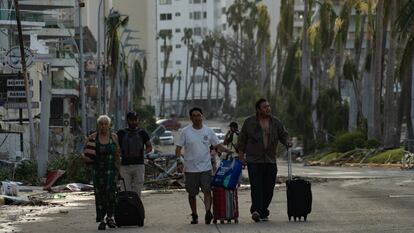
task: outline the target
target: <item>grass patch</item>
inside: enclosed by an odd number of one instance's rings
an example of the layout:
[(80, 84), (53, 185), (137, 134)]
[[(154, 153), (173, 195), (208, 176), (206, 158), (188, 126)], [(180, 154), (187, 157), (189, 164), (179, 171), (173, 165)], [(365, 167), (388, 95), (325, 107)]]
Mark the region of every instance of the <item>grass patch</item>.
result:
[(403, 156), (403, 152), (402, 148), (398, 148), (396, 149), (388, 150), (380, 153), (366, 160), (368, 161), (365, 162), (370, 163), (380, 163), (378, 164), (394, 163), (401, 162), (401, 157)]

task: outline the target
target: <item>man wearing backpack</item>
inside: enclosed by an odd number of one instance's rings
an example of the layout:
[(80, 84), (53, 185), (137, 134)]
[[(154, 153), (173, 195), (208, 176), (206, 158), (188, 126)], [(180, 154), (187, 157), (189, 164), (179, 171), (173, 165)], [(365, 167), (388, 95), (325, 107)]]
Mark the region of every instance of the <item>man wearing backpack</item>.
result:
[(238, 153), (236, 146), (238, 142), (238, 137), (239, 135), (238, 124), (234, 121), (229, 124), (230, 130), (226, 133), (223, 145), (227, 145), (228, 148), (233, 151), (237, 153)]
[(128, 191), (133, 191), (137, 192), (140, 197), (141, 195), (141, 190), (143, 186), (144, 182), (145, 167), (144, 162), (144, 150), (146, 154), (152, 151), (152, 145), (148, 133), (143, 129), (138, 127), (139, 120), (138, 116), (136, 112), (131, 111), (126, 114), (128, 127), (117, 132), (121, 149), (121, 166), (120, 173), (122, 177), (125, 181), (126, 187)]

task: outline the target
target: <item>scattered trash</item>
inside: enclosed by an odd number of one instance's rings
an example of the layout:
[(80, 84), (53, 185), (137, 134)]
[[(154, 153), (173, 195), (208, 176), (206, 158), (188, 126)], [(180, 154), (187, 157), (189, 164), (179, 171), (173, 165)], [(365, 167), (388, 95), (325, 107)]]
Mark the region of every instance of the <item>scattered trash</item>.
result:
[(1, 194), (0, 199), (4, 200), (0, 202), (4, 202), (4, 205), (23, 205), (30, 204), (30, 202), (27, 197), (19, 197), (9, 196), (2, 195)]
[(67, 184), (66, 187), (67, 188), (71, 191), (73, 192), (88, 191), (93, 191), (94, 189), (93, 185), (86, 184), (80, 183), (69, 183), (71, 184)]
[(61, 177), (65, 174), (65, 171), (63, 170), (53, 170), (48, 172), (46, 181), (45, 185), (43, 189), (46, 190), (50, 190), (54, 183)]
[(59, 194), (55, 194), (53, 197), (53, 199), (62, 199), (66, 198), (66, 195), (58, 193)]
[(33, 189), (26, 187), (20, 187), (19, 185), (19, 190), (18, 188), (19, 192), (33, 192)]
[(84, 184), (80, 183), (70, 183), (70, 184), (55, 186), (48, 189), (48, 191), (53, 193), (68, 192), (68, 191), (73, 192), (93, 191), (93, 185)]
[(17, 183), (13, 182), (2, 181), (1, 184), (0, 194), (2, 195), (13, 196), (17, 196), (18, 194), (18, 190)]

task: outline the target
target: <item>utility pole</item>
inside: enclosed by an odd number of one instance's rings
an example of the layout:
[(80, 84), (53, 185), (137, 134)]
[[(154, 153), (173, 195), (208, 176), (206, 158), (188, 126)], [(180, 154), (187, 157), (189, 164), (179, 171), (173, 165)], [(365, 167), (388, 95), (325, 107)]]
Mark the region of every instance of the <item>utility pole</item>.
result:
[(24, 45), (23, 40), (21, 23), (20, 18), (18, 0), (14, 0), (15, 9), (16, 15), (16, 19), (20, 49), (21, 62), (22, 66), (22, 73), (24, 80), (26, 98), (28, 113), (30, 132), (30, 157), (33, 161), (35, 158), (35, 136), (34, 125), (32, 115), (32, 104), (29, 85), (27, 74), (27, 69), (26, 62)]
[(41, 105), (40, 128), (40, 132), (38, 152), (38, 162), (37, 160), (38, 166), (37, 171), (38, 177), (42, 177), (46, 176), (47, 170), (48, 153), (49, 145), (49, 126), (50, 110), (51, 92), (50, 87), (51, 73), (49, 64), (45, 64), (43, 70), (42, 75), (43, 73), (41, 88), (41, 94), (42, 98)]
[[(104, 25), (103, 35), (103, 39), (104, 47), (103, 45), (104, 57), (104, 61), (102, 77), (103, 95), (103, 111), (101, 111), (105, 114), (107, 114), (106, 101), (106, 74), (107, 58), (106, 39), (106, 32), (105, 27)], [(103, 16), (105, 16), (106, 12), (106, 0), (103, 0)]]
[(80, 88), (81, 94), (80, 92), (81, 102), (81, 109), (82, 129), (82, 133), (84, 136), (87, 135), (87, 130), (86, 107), (85, 90), (84, 71), (83, 50), (83, 32), (82, 19), (82, 15), (81, 8), (85, 6), (85, 4), (82, 0), (78, 0), (78, 4), (79, 24), (79, 54), (79, 62), (80, 82)]

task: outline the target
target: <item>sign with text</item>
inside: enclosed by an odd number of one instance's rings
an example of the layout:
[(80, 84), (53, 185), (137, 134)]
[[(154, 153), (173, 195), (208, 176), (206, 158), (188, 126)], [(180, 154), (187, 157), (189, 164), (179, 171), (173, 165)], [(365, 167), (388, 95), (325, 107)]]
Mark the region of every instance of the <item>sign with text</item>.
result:
[[(28, 107), (27, 103), (25, 102), (8, 102), (4, 103), (4, 108), (9, 109), (27, 109)], [(31, 102), (31, 107), (34, 108), (39, 108), (39, 102)]]
[[(24, 79), (8, 79), (7, 82), (7, 87), (24, 87), (25, 85)], [(31, 78), (28, 83), (29, 86), (33, 86), (33, 81)]]
[[(26, 98), (26, 92), (24, 91), (7, 91), (7, 98)], [(32, 98), (33, 96), (33, 91), (30, 91), (30, 96), (28, 97)]]

